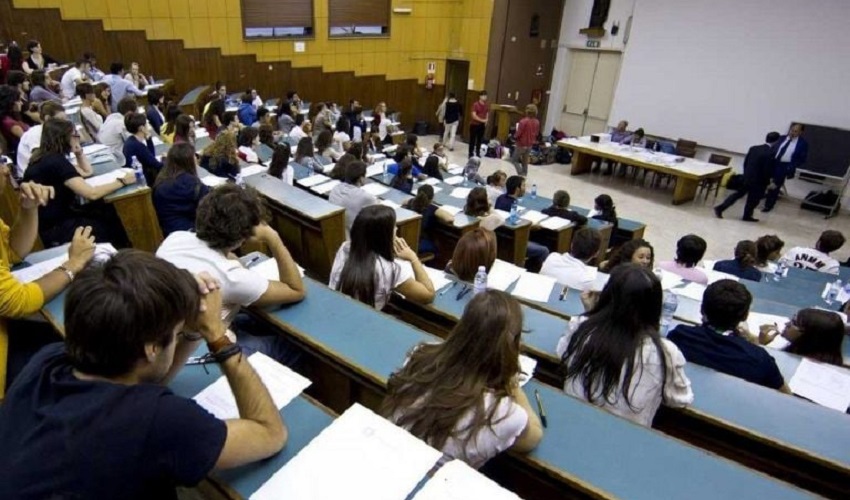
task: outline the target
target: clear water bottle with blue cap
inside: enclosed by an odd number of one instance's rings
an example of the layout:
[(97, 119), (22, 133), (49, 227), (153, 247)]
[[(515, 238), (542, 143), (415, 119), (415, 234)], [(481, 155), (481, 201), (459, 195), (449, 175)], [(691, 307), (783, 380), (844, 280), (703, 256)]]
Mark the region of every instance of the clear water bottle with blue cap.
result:
[(131, 159), (131, 165), (135, 175), (136, 183), (140, 186), (147, 186), (147, 184), (142, 165), (134, 155)]
[(530, 193), (531, 199), (536, 199), (537, 193), (537, 186), (536, 184), (532, 184)]
[(485, 266), (479, 266), (476, 274), (474, 278), (473, 287), (473, 296), (483, 292), (487, 290), (487, 274)]
[(518, 214), (518, 201), (514, 200), (511, 206), (510, 214), (508, 220), (509, 224), (517, 224), (519, 219)]
[(388, 162), (384, 160), (383, 167), (383, 181), (384, 183), (388, 183), (390, 179), (390, 176), (388, 168)]
[(777, 263), (776, 267), (774, 271), (774, 278), (773, 276), (774, 281), (779, 281), (784, 278), (787, 267), (785, 259), (780, 259)]
[(669, 330), (678, 306), (678, 298), (676, 294), (671, 291), (665, 291), (663, 297), (661, 324), (661, 333), (666, 336)]
[(826, 299), (825, 299), (828, 304), (833, 304), (842, 288), (843, 288), (841, 279), (836, 279), (830, 286), (827, 292)]

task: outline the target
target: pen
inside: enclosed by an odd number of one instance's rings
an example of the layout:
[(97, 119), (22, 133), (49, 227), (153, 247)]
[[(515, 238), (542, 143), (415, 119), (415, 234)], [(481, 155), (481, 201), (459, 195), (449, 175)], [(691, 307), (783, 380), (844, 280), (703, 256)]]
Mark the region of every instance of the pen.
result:
[(203, 364), (205, 361), (203, 356), (192, 356), (192, 357), (187, 358), (186, 365), (194, 365)]
[(540, 418), (543, 427), (546, 428), (547, 426), (547, 420), (545, 412), (539, 392), (536, 388), (534, 392)]
[(567, 286), (564, 286), (560, 294), (559, 299), (560, 301), (564, 301), (566, 296), (567, 296), (569, 289)]
[(456, 299), (456, 300), (460, 300), (472, 289), (467, 285), (465, 284), (462, 290), (457, 294)]
[(245, 267), (248, 268), (249, 268), (254, 264), (259, 261), (261, 257), (259, 256), (254, 256), (246, 263)]
[(458, 282), (457, 281), (453, 281), (451, 285), (442, 290), (439, 295), (441, 296), (445, 294), (448, 291), (456, 286)]

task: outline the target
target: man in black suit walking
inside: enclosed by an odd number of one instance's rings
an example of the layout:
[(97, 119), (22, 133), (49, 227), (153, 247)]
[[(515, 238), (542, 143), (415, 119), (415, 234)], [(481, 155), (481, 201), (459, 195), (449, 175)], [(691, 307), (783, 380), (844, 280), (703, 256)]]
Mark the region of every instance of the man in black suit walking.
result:
[(728, 196), (724, 202), (714, 208), (715, 213), (718, 218), (723, 218), (722, 213), (740, 199), (747, 196), (742, 220), (750, 222), (758, 222), (758, 219), (753, 218), (753, 213), (771, 183), (771, 176), (773, 176), (776, 151), (775, 147), (780, 138), (779, 132), (769, 132), (765, 139), (765, 144), (757, 145), (750, 148), (745, 158), (743, 170), (743, 181), (738, 190)]
[(785, 182), (786, 178), (790, 179), (794, 177), (796, 169), (806, 163), (808, 152), (808, 143), (802, 136), (804, 129), (804, 125), (799, 123), (793, 123), (787, 135), (781, 137), (775, 149), (775, 159), (773, 177), (771, 184), (767, 191), (765, 202), (762, 212), (770, 212), (774, 207), (778, 199), (781, 189)]

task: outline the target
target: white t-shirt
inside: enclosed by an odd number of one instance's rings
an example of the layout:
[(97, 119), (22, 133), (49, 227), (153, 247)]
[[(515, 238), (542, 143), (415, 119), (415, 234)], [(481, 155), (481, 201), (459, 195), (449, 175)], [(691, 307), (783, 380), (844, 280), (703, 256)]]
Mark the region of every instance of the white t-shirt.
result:
[(81, 79), (83, 75), (81, 71), (76, 67), (70, 67), (63, 75), (60, 82), (61, 91), (63, 96), (69, 99), (73, 98), (76, 94), (76, 80)]
[(505, 193), (505, 189), (495, 187), (487, 184), (486, 189), (490, 206), (494, 206), (497, 198)]
[[(375, 296), (375, 309), (382, 310), (389, 300), (392, 291), (405, 282), (415, 277), (412, 266), (408, 261), (400, 260), (388, 261), (382, 257), (378, 257), (375, 266), (376, 291)], [(349, 257), (350, 242), (345, 242), (338, 251), (332, 266), (329, 287), (338, 291), (342, 271)]]
[(554, 278), (561, 284), (577, 290), (592, 290), (596, 278), (597, 272), (596, 268), (587, 265), (580, 260), (575, 258), (568, 253), (551, 253), (544, 262), (539, 273)]
[(346, 235), (348, 236), (354, 221), (361, 210), (368, 206), (378, 204), (378, 198), (359, 187), (351, 184), (342, 183), (333, 188), (329, 194), (329, 202), (335, 205), (343, 207), (346, 211), (345, 215)]
[(83, 129), (89, 136), (91, 131), (94, 135), (91, 139), (97, 143), (99, 132), (103, 124), (103, 119), (101, 115), (94, 111), (91, 107), (83, 106), (81, 109), (81, 116), (85, 121)]
[[(686, 360), (677, 346), (665, 338), (660, 339), (665, 354), (667, 367), (665, 383), (662, 389), (662, 365), (658, 350), (650, 338), (646, 337), (643, 342), (640, 354), (635, 360), (635, 370), (630, 383), (630, 396), (631, 408), (622, 395), (622, 379), (625, 375), (625, 367), (621, 372), (621, 386), (612, 397), (613, 402), (608, 402), (599, 395), (599, 389), (595, 393), (595, 404), (614, 414), (647, 427), (651, 426), (653, 418), (662, 401), (669, 407), (684, 407), (692, 403), (694, 397), (689, 380), (684, 371)], [(565, 382), (564, 391), (569, 395), (585, 401), (581, 378), (573, 378)], [(571, 322), (571, 327), (559, 341), (556, 351), (561, 358), (568, 346), (574, 328), (578, 322)]]
[[(467, 432), (456, 437), (449, 437), (441, 451), (448, 456), (465, 461), (472, 467), (477, 469), (484, 465), (488, 460), (511, 447), (527, 426), (528, 418), (526, 411), (509, 397), (505, 397), (497, 402), (493, 393), (488, 391), (484, 395), (484, 414), (489, 413), (493, 406), (497, 406), (491, 426), (482, 427), (469, 442), (465, 449), (462, 441), (468, 436)], [(474, 414), (468, 411), (458, 422), (454, 429), (461, 429), (468, 426)]]
[(239, 146), (238, 151), (244, 154), (246, 158), (246, 163), (258, 163), (259, 159), (258, 154), (249, 146)]
[(124, 165), (126, 160), (123, 154), (123, 148), (124, 142), (129, 135), (126, 129), (124, 120), (124, 116), (119, 113), (111, 113), (106, 119), (100, 129), (99, 136), (98, 136), (100, 143), (110, 147), (111, 151), (119, 165)]
[(27, 168), (34, 149), (40, 146), (43, 125), (39, 124), (28, 129), (22, 136), (19, 142), (16, 160), (19, 176), (22, 177)]
[(839, 275), (839, 261), (822, 252), (812, 248), (798, 247), (794, 247), (786, 253), (783, 257), (791, 266), (835, 275)]
[(242, 306), (247, 306), (257, 301), (268, 290), (269, 282), (262, 274), (246, 268), (237, 260), (231, 260), (220, 252), (211, 248), (194, 233), (186, 231), (179, 231), (170, 234), (163, 242), (155, 255), (181, 268), (196, 274), (205, 271), (220, 282), (223, 303), (222, 314), (225, 324), (229, 325)]
[(288, 165), (282, 173), (282, 180), (290, 186), (294, 185), (294, 168)]
[(293, 126), (291, 130), (290, 131), (288, 136), (293, 139), (299, 140), (305, 137), (307, 137), (307, 135), (300, 126)]
[(337, 152), (341, 154), (345, 153), (344, 147), (344, 143), (351, 141), (350, 137), (346, 132), (338, 131), (333, 134), (334, 148)]

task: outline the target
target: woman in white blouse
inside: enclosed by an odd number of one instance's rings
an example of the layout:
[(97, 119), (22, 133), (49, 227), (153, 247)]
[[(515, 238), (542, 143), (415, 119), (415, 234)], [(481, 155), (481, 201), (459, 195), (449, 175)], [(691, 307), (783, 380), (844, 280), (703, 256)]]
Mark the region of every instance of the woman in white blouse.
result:
[(583, 292), (582, 299), (588, 311), (585, 319), (575, 329), (571, 328), (560, 341), (557, 350), (566, 369), (565, 392), (574, 397), (588, 401), (612, 413), (649, 427), (661, 402), (672, 407), (683, 407), (692, 403), (694, 395), (684, 370), (685, 358), (675, 344), (660, 336), (659, 329), (662, 305), (662, 288), (659, 280), (649, 269), (633, 264), (624, 264), (614, 269), (606, 286), (597, 299), (592, 292)]

